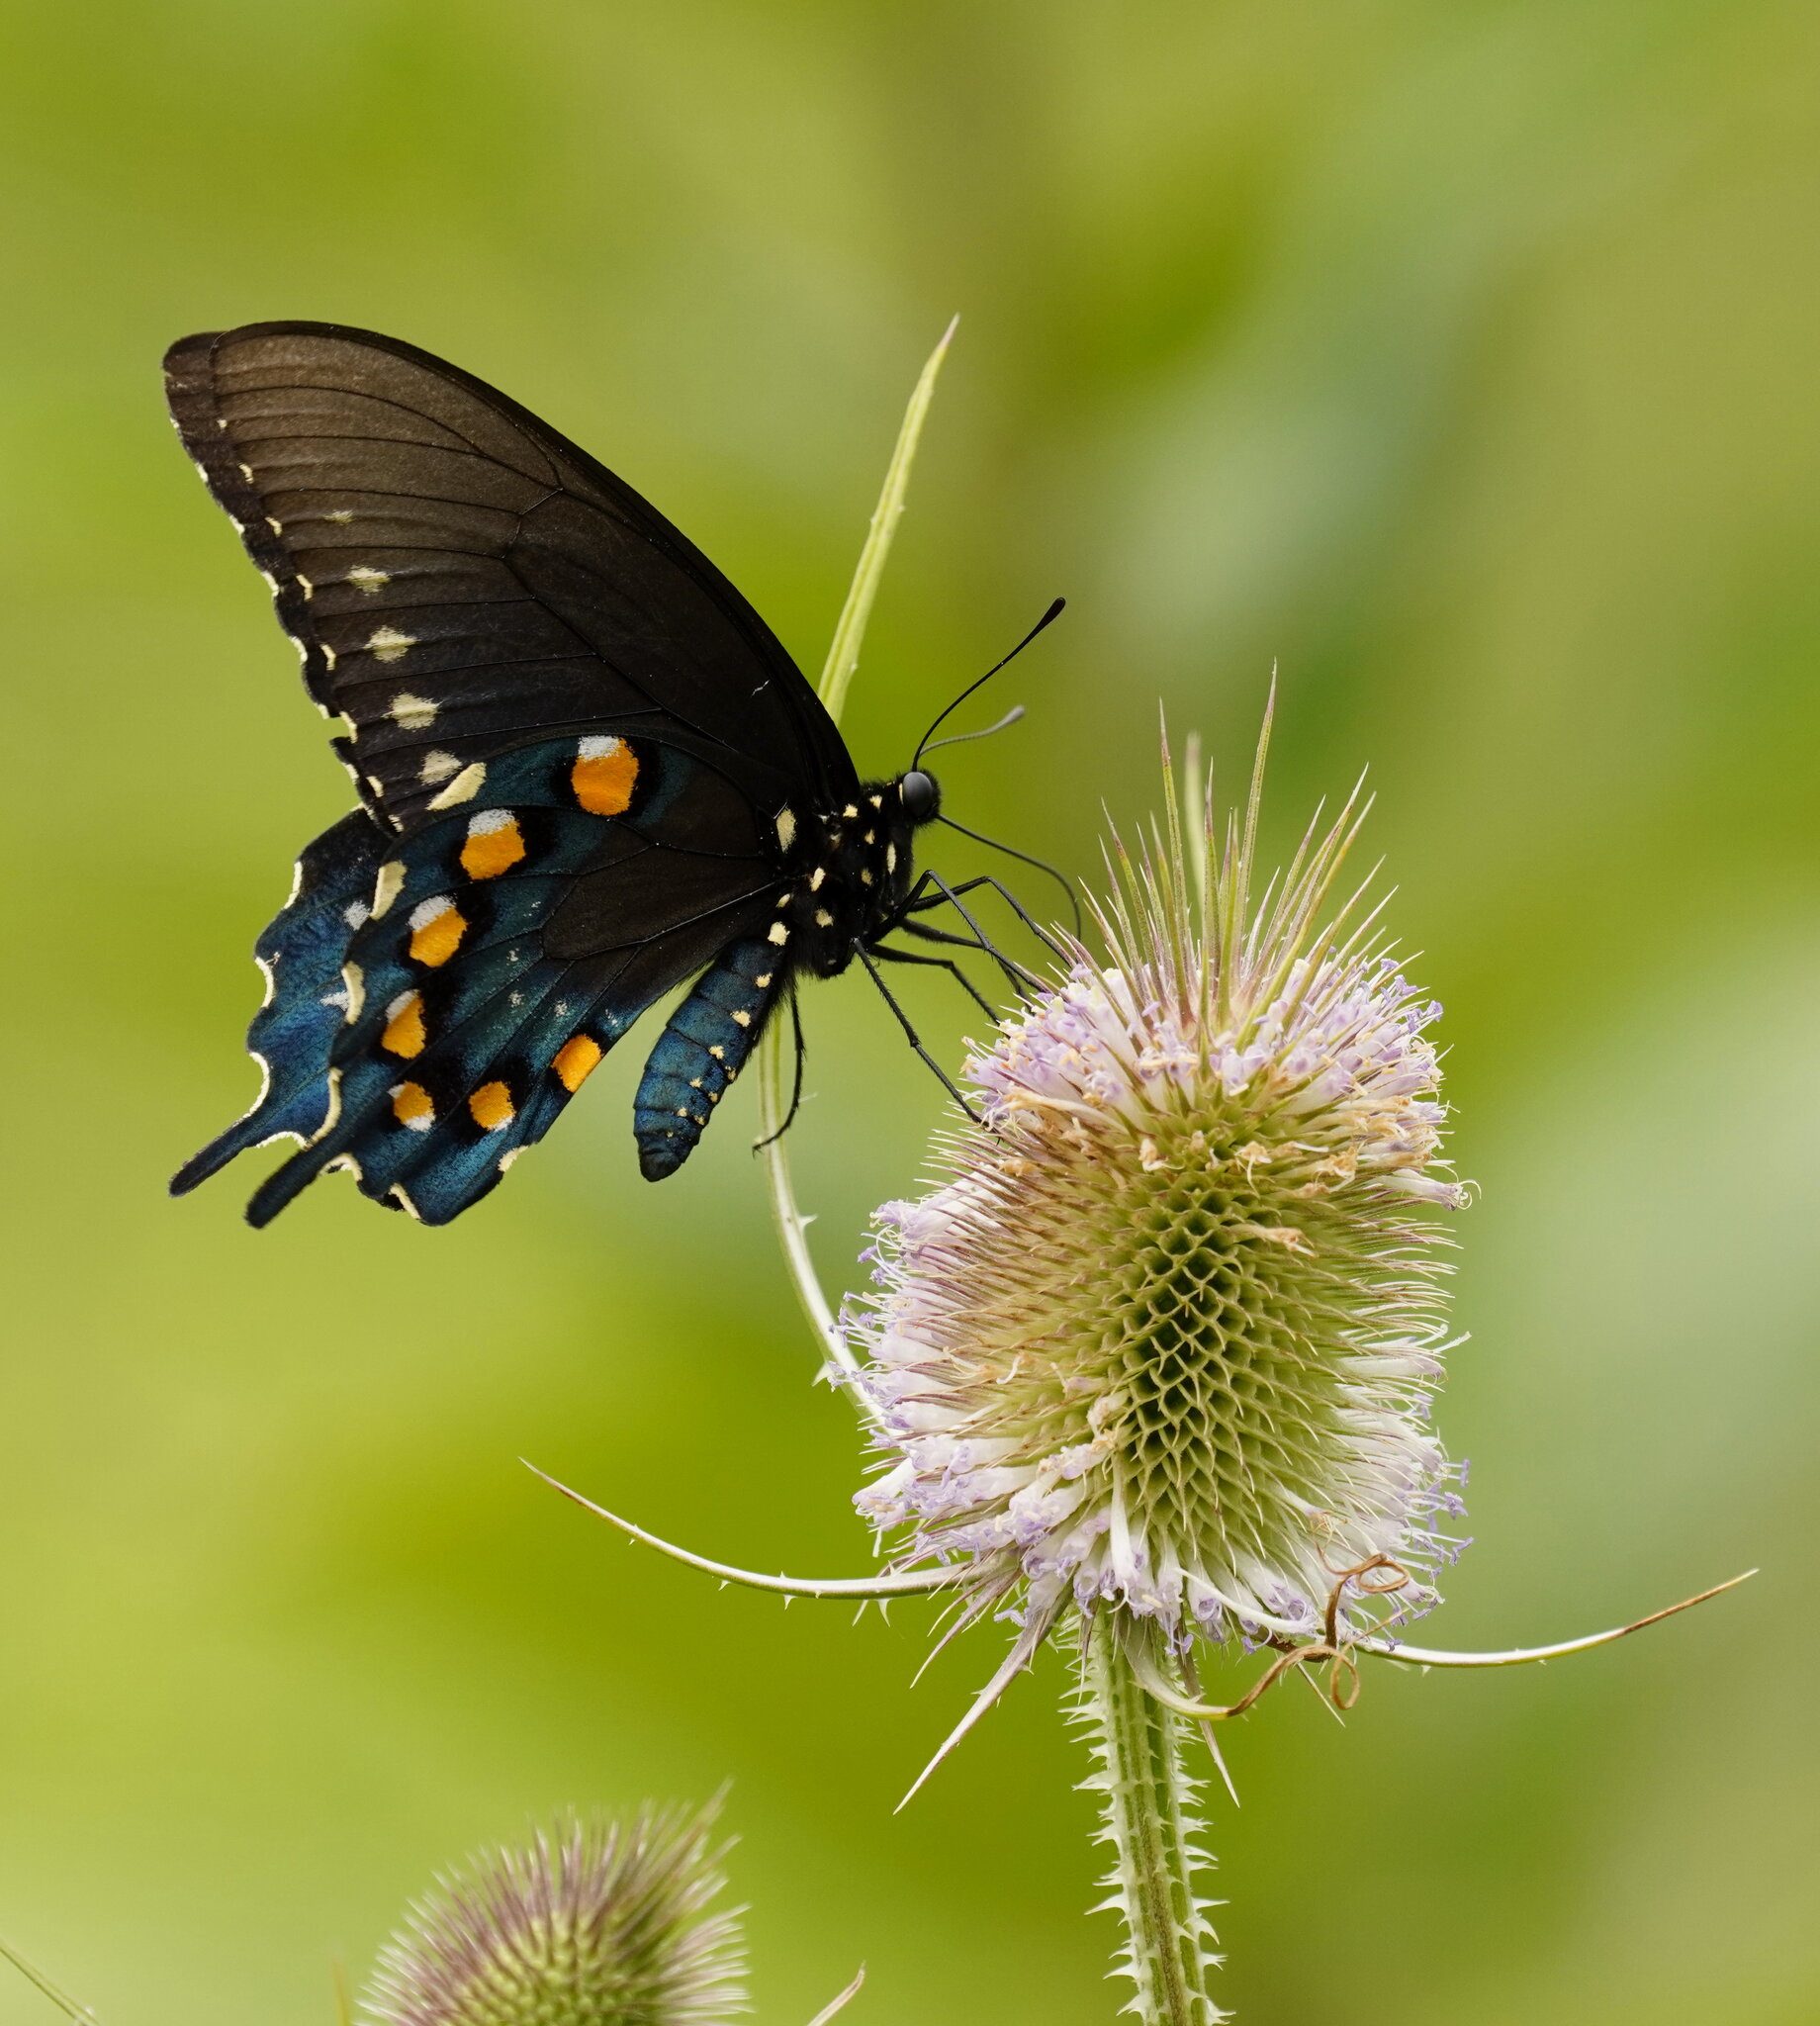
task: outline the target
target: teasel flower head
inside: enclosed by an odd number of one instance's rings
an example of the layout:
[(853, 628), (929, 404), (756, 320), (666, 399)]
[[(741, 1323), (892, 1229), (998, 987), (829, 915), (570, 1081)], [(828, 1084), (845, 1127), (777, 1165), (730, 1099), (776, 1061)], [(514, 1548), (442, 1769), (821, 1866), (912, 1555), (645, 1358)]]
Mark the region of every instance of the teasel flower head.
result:
[(627, 1823), (565, 1813), (521, 1845), (488, 1850), (443, 1880), (410, 1910), (405, 1924), (385, 1947), (361, 2006), (367, 2026), (718, 2026), (744, 2012), (744, 1951), (736, 1916), (707, 1910), (725, 1883), (713, 1837), (713, 1809), (691, 1813), (645, 1809)]
[(857, 1503), (895, 1541), (901, 1567), (949, 1566), (961, 1581), (965, 1619), (996, 1609), (1017, 1618), (1021, 1659), (1060, 1616), (1111, 1613), (1180, 1655), (1196, 1642), (1315, 1636), (1343, 1572), (1382, 1555), (1406, 1578), (1391, 1596), (1366, 1583), (1346, 1591), (1336, 1630), (1350, 1638), (1435, 1603), (1435, 1573), (1453, 1553), (1458, 1478), (1427, 1424), (1446, 1339), (1442, 1216), (1466, 1199), (1444, 1156), (1434, 1002), (1420, 993), (1361, 894), (1335, 905), (1335, 881), (1365, 813), (1356, 793), (1327, 829), (1313, 824), (1288, 869), (1258, 891), (1253, 871), (1264, 742), (1245, 808), (1215, 829), (1211, 781), (1193, 780), (1186, 824), (1175, 799), (1136, 854), (1114, 840), (1107, 896), (1094, 908), (1100, 951), (1064, 938), (1058, 977), (1027, 1001), (967, 1066), (980, 1121), (943, 1140), (933, 1191), (878, 1214), (871, 1296), (848, 1312), (884, 1466)]

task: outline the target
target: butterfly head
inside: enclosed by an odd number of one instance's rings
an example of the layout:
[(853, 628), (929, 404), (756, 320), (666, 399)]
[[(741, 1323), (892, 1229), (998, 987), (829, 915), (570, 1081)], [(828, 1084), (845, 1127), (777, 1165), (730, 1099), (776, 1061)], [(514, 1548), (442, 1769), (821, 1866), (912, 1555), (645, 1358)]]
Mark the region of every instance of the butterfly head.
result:
[(896, 785), (904, 816), (912, 827), (920, 827), (935, 819), (941, 808), (941, 789), (934, 776), (920, 769), (914, 768), (898, 778)]

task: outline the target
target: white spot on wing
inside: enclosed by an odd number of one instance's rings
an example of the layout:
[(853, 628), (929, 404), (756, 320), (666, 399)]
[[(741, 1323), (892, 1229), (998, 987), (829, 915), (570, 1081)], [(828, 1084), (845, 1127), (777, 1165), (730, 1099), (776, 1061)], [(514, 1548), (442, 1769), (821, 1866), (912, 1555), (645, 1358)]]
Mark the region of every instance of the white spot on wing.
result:
[(448, 780), (460, 770), (460, 761), (452, 754), (438, 749), (427, 753), (420, 764), (419, 779), (425, 785), (434, 786)]
[(377, 875), (371, 916), (377, 920), (384, 917), (402, 889), (407, 875), (407, 869), (401, 861), (389, 861), (382, 865)]
[(435, 720), (439, 708), (434, 701), (408, 691), (401, 691), (394, 696), (389, 707), (389, 714), (402, 728), (414, 731), (428, 728)]
[(371, 910), (366, 903), (356, 900), (344, 909), (343, 918), (350, 929), (358, 931), (371, 916)]
[[(490, 808), (477, 813), (470, 821), (468, 833), (471, 837), (484, 836), (512, 825), (515, 820), (512, 810), (500, 808)], [(444, 797), (437, 797), (438, 804)]]
[(417, 905), (409, 916), (409, 927), (413, 933), (423, 929), (449, 911), (453, 904), (451, 896), (442, 894), (428, 898)]
[(364, 646), (382, 663), (393, 663), (402, 659), (410, 649), (417, 643), (416, 637), (386, 624), (378, 628), (369, 636)]
[(344, 525), (350, 523), (354, 516), (350, 509), (343, 508), (330, 511), (325, 517), (332, 523)]
[(330, 1132), (339, 1119), (341, 1108), (341, 1069), (331, 1066), (327, 1072), (328, 1100), (322, 1121), (313, 1136), (302, 1144), (306, 1146), (314, 1146)]
[(585, 761), (610, 758), (623, 749), (623, 741), (617, 736), (606, 735), (585, 737), (578, 744), (578, 757)]
[[(374, 595), (390, 581), (390, 573), (362, 563), (352, 568), (346, 574), (346, 580), (365, 595)], [(332, 519), (343, 521), (351, 519), (351, 515), (344, 511), (328, 516)]]
[(487, 770), (484, 763), (476, 762), (463, 769), (427, 805), (432, 810), (447, 809), (473, 799), (477, 795), (485, 782)]
[(797, 830), (797, 822), (793, 811), (787, 805), (778, 811), (775, 821), (776, 834), (780, 849), (786, 853), (791, 849)]

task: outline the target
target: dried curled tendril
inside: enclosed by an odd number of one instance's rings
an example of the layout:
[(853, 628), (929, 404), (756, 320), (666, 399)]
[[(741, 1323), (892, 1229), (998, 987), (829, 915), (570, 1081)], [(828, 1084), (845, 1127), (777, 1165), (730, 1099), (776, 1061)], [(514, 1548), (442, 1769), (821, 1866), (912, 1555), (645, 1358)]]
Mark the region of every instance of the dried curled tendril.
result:
[[(1254, 1683), (1232, 1704), (1208, 1704), (1183, 1696), (1167, 1682), (1152, 1655), (1137, 1649), (1130, 1655), (1140, 1683), (1153, 1698), (1181, 1714), (1203, 1722), (1228, 1720), (1244, 1714), (1293, 1670), (1330, 1662), (1324, 1693), (1334, 1708), (1344, 1713), (1356, 1704), (1361, 1689), (1356, 1640), (1343, 1635), (1338, 1620), (1344, 1594), (1350, 1584), (1363, 1596), (1391, 1596), (1405, 1589), (1413, 1579), (1393, 1557), (1381, 1552), (1343, 1570), (1329, 1570), (1336, 1578), (1327, 1596), (1320, 1638), (1297, 1641), (1277, 1633), (1265, 1641), (1277, 1654)], [(1184, 1673), (1196, 1685), (1192, 1661), (1184, 1657)]]

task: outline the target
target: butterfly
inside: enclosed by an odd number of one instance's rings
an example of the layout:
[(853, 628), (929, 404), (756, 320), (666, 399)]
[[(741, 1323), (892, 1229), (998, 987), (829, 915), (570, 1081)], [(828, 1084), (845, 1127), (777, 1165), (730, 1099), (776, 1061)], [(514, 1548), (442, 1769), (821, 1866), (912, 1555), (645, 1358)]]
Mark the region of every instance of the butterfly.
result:
[(678, 1170), (798, 977), (837, 975), (859, 957), (881, 986), (874, 959), (941, 966), (980, 997), (953, 961), (885, 947), (894, 927), (939, 943), (961, 940), (912, 919), (958, 891), (914, 872), (913, 835), (940, 814), (938, 782), (919, 766), (864, 783), (817, 694), (756, 611), (713, 564), (629, 486), (525, 409), (470, 374), (403, 341), (330, 323), (269, 322), (182, 338), (164, 359), (169, 410), (184, 445), (261, 573), (359, 795), (359, 806), (303, 850), (289, 900), (254, 946), (267, 990), (246, 1042), (265, 1078), (255, 1106), (180, 1169), (170, 1186), (181, 1195), (248, 1149), (289, 1137), (299, 1148), (252, 1195), (248, 1222), (263, 1227), (320, 1173), (345, 1168), (366, 1196), (442, 1225), (490, 1192), (521, 1151), (540, 1140), (604, 1057), (652, 1003), (693, 979), (647, 1059), (632, 1110), (640, 1169), (654, 1181)]

